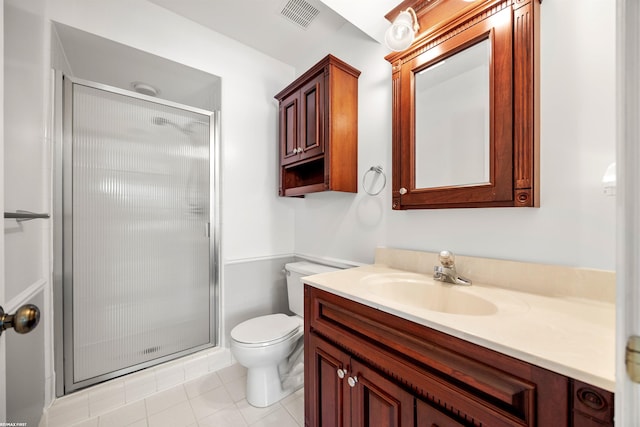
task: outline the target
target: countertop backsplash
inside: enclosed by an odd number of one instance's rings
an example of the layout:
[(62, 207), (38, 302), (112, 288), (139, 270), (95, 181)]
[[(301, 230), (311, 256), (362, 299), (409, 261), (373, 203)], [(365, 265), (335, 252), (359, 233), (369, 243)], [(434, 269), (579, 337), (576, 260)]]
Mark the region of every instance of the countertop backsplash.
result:
[[(455, 262), (458, 273), (476, 283), (547, 296), (577, 298), (583, 298), (615, 304), (615, 272), (611, 271), (531, 263), (485, 258), (464, 256), (455, 254)], [(385, 265), (392, 268), (426, 274), (432, 274), (434, 266), (439, 265), (438, 253), (379, 247), (375, 252), (375, 264)]]

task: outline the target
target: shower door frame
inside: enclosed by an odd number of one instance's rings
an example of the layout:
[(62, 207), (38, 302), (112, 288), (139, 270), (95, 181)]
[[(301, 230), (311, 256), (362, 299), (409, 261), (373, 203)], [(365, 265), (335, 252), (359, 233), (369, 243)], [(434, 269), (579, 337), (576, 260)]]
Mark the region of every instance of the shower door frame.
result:
[[(220, 296), (220, 166), (220, 112), (201, 109), (103, 84), (68, 76), (55, 69), (54, 74), (54, 97), (53, 120), (54, 124), (53, 195), (53, 254), (54, 316), (54, 353), (56, 374), (56, 393), (58, 397), (86, 387), (204, 350), (219, 346), (221, 333)], [(78, 382), (74, 382), (73, 315), (73, 265), (72, 261), (73, 247), (71, 242), (73, 218), (72, 203), (72, 152), (73, 88), (75, 84), (204, 115), (209, 117), (209, 220), (207, 230), (209, 237), (209, 283), (210, 305), (209, 318), (212, 323), (208, 343)]]

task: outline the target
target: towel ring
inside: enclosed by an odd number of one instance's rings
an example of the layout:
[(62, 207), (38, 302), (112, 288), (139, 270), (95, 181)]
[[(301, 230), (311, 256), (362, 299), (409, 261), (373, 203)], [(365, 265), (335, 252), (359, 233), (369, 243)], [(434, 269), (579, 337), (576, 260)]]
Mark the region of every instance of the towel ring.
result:
[[(385, 188), (386, 184), (386, 176), (381, 166), (371, 166), (365, 173), (363, 177), (363, 188), (366, 193), (372, 196), (376, 196)], [(366, 183), (367, 176), (372, 172), (377, 173), (371, 181), (371, 188), (367, 189), (367, 181)], [(373, 188), (380, 175), (382, 178), (382, 184), (377, 191), (373, 191)]]

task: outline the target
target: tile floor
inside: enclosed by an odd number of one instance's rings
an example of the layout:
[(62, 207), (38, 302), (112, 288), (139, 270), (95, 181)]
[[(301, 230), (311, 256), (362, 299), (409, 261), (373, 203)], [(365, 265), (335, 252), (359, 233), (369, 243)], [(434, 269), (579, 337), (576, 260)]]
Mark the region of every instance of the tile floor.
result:
[[(249, 405), (246, 400), (246, 369), (236, 364), (215, 372), (209, 373), (194, 380), (148, 395), (144, 398), (115, 408), (112, 398), (118, 393), (109, 393), (109, 387), (102, 386), (99, 392), (85, 394), (86, 398), (73, 399), (73, 395), (53, 405), (48, 414), (48, 427), (239, 427), (243, 426), (260, 427), (301, 427), (304, 423), (304, 415), (303, 388), (268, 408), (256, 408)], [(87, 419), (76, 415), (88, 412), (91, 417)], [(74, 419), (84, 419), (74, 424)], [(102, 407), (110, 410), (101, 411)]]

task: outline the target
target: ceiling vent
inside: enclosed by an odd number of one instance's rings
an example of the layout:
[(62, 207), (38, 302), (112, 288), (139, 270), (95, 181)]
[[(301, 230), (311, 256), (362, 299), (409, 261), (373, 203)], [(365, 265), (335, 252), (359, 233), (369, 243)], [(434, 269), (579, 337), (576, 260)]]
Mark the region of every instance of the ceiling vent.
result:
[(305, 0), (288, 0), (280, 12), (280, 14), (290, 21), (298, 25), (306, 30), (311, 23), (319, 13), (319, 10)]

